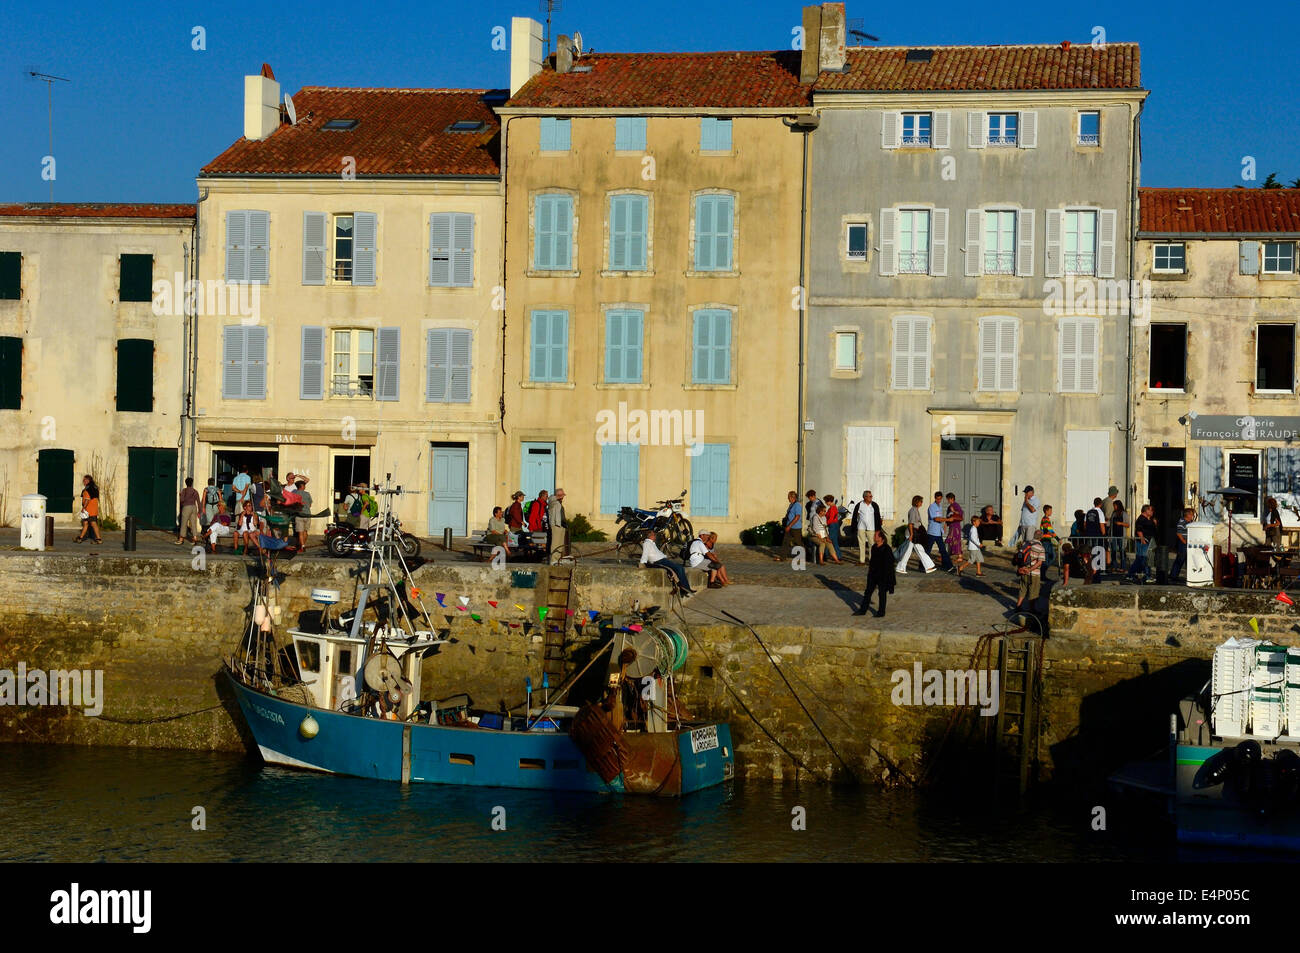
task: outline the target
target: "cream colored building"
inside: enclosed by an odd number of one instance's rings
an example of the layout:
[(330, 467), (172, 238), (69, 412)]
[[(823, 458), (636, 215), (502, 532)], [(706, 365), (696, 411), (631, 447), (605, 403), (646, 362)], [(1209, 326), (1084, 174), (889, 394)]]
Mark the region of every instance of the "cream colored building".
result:
[(184, 308), (154, 308), (154, 283), (184, 282), (190, 271), (195, 207), (191, 205), (36, 203), (0, 206), (0, 525), (17, 525), (22, 494), (42, 492), (57, 523), (77, 525), (82, 474), (91, 473), (101, 486), (101, 517), (120, 522), (129, 511), (144, 525), (172, 526), (177, 510), (177, 451), (186, 382)]
[(799, 360), (800, 208), (804, 136), (786, 124), (805, 112), (809, 91), (798, 83), (799, 53), (579, 54), (568, 37), (560, 37), (557, 54), (543, 65), (540, 27), (529, 19), (513, 21), (511, 100), (501, 109), (506, 180), (506, 239), (505, 422), (507, 434), (500, 466), (502, 492), (565, 488), (569, 515), (580, 513), (608, 531), (620, 505), (646, 505), (688, 489), (687, 510), (697, 529), (717, 529), (725, 541), (736, 541), (739, 530), (780, 516), (795, 479)]
[(1300, 240), (1300, 193), (1295, 190), (1146, 188), (1139, 190), (1140, 224), (1135, 258), (1140, 279), (1148, 284), (1150, 307), (1135, 319), (1133, 333), (1134, 459), (1141, 500), (1150, 501), (1169, 528), (1182, 504), (1197, 506), (1199, 518), (1215, 521), (1215, 540), (1226, 540), (1227, 522), (1220, 499), (1208, 491), (1226, 486), (1251, 493), (1236, 506), (1232, 520), (1233, 544), (1263, 537), (1259, 517), (1265, 497), (1277, 497), (1285, 525), (1300, 525), (1300, 519), (1287, 506), (1300, 504), (1300, 381), (1297, 377), (1297, 325), (1300, 321), (1300, 274), (1297, 270), (1297, 244)]
[(447, 526), (457, 535), (486, 524), (494, 498), (499, 432), (502, 205), (497, 153), (498, 127), (489, 90), (305, 88), (281, 105), (278, 84), (266, 72), (245, 79), (245, 135), (201, 171), (199, 186), (199, 272), (206, 286), (235, 285), (240, 306), (198, 318), (195, 476), (227, 481), (246, 463), (256, 472), (306, 473), (316, 510), (338, 501), (353, 483), (391, 478), (407, 491), (397, 509), (408, 531), (438, 535)]

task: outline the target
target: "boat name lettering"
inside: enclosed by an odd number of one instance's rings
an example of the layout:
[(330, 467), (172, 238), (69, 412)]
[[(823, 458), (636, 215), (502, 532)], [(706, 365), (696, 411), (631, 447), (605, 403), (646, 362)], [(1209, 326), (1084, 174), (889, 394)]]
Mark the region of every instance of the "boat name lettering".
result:
[(282, 717), (277, 713), (267, 710), (255, 704), (251, 707), (262, 717), (277, 724), (284, 725), (285, 723)]
[(710, 726), (692, 730), (690, 736), (692, 752), (697, 754), (703, 751), (716, 750), (719, 746), (716, 726)]

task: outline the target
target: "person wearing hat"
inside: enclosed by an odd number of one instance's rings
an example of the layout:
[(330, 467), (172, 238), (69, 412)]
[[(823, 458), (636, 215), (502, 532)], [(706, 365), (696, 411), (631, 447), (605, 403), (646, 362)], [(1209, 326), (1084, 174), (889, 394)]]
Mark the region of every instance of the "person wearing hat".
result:
[(1041, 505), (1039, 498), (1035, 495), (1033, 486), (1027, 485), (1024, 491), (1019, 523), (1011, 548), (1016, 550), (1022, 542), (1029, 542), (1033, 540), (1035, 531), (1039, 529), (1041, 518)]
[(719, 536), (711, 531), (703, 531), (690, 543), (688, 561), (689, 568), (703, 568), (708, 570), (708, 588), (720, 588), (730, 584), (725, 569), (714, 550)]

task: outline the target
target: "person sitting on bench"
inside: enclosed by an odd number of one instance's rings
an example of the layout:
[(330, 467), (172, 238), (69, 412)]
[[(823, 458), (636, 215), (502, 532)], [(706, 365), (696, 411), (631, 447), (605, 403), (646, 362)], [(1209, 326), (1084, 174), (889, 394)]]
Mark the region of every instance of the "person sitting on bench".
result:
[(688, 581), (684, 567), (679, 563), (669, 560), (655, 543), (655, 530), (649, 530), (642, 544), (641, 565), (648, 565), (653, 568), (661, 568), (666, 570), (674, 576), (678, 587), (683, 595), (693, 594)]

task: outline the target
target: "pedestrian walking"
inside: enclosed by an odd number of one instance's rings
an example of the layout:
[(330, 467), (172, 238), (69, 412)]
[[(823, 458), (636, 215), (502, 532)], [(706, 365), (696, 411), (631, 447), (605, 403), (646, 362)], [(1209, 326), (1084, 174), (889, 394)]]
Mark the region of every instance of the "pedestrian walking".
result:
[(841, 560), (841, 548), (840, 533), (843, 511), (833, 494), (827, 494), (823, 501), (827, 507), (826, 520), (830, 540), (837, 562)]
[(934, 500), (927, 509), (927, 535), (924, 550), (928, 556), (931, 546), (938, 546), (942, 568), (949, 573), (954, 571), (950, 556), (944, 544), (944, 533), (946, 528), (943, 521), (943, 491), (935, 491)]
[(512, 502), (504, 512), (504, 520), (510, 532), (517, 533), (523, 528), (525, 516), (523, 502), (525, 495), (522, 490), (516, 490), (511, 497)]
[(978, 514), (972, 517), (968, 540), (968, 544), (970, 552), (970, 561), (975, 567), (976, 576), (983, 577), (982, 567), (985, 561), (984, 550), (984, 544), (980, 532), (982, 524), (982, 517)]
[(1187, 506), (1182, 513), (1182, 517), (1176, 525), (1175, 535), (1177, 540), (1175, 561), (1169, 575), (1169, 580), (1171, 584), (1178, 582), (1179, 573), (1185, 566), (1188, 548), (1187, 535), (1187, 524), (1194, 520), (1195, 510)]
[(1156, 525), (1153, 517), (1153, 508), (1151, 504), (1144, 504), (1134, 524), (1135, 546), (1135, 559), (1127, 574), (1135, 582), (1147, 583), (1150, 579), (1150, 571), (1148, 555), (1156, 534)]
[(944, 520), (946, 526), (945, 537), (949, 555), (953, 559), (957, 575), (961, 575), (966, 562), (963, 552), (964, 547), (963, 542), (964, 511), (958, 502), (955, 493), (949, 492), (947, 496), (947, 508)]
[(906, 574), (908, 564), (913, 553), (917, 554), (925, 573), (935, 572), (936, 567), (923, 546), (927, 537), (925, 524), (920, 509), (924, 499), (919, 494), (912, 497), (912, 505), (907, 514), (906, 535), (897, 555), (896, 574)]
[(556, 488), (555, 493), (550, 502), (547, 515), (548, 529), (547, 544), (550, 564), (556, 565), (562, 557), (567, 556), (569, 552), (567, 522), (563, 502), (565, 495), (563, 488)]
[(202, 501), (203, 507), (201, 514), (201, 524), (205, 533), (218, 511), (218, 504), (222, 499), (220, 491), (216, 486), (214, 478), (209, 478), (203, 493)]
[(879, 609), (875, 614), (877, 618), (883, 618), (886, 613), (887, 596), (894, 591), (896, 584), (894, 555), (889, 545), (883, 529), (877, 529), (873, 535), (873, 541), (867, 575), (867, 584), (860, 607), (854, 611), (853, 615), (866, 615), (873, 593), (879, 592)]
[(862, 499), (854, 508), (853, 523), (858, 542), (859, 558), (858, 565), (863, 566), (867, 565), (867, 550), (873, 544), (874, 532), (878, 529), (884, 529), (879, 506), (873, 500), (872, 490), (865, 490)]
[[(802, 531), (804, 510), (798, 501), (798, 493), (794, 490), (789, 490), (787, 496), (788, 504), (785, 516), (783, 520), (783, 533), (781, 547), (787, 549), (787, 555), (793, 556), (795, 547), (802, 545)], [(774, 559), (780, 560), (782, 556), (778, 555)]]
[(100, 493), (96, 483), (91, 475), (87, 474), (83, 476), (83, 487), (81, 493), (81, 504), (80, 517), (82, 525), (80, 534), (76, 539), (77, 544), (83, 542), (92, 534), (96, 544), (102, 544), (102, 539), (99, 528), (99, 508)]
[(200, 495), (193, 485), (193, 477), (186, 477), (184, 487), (179, 493), (179, 508), (180, 516), (178, 526), (178, 537), (175, 541), (176, 545), (180, 545), (187, 540), (191, 542), (198, 542), (201, 537), (201, 531), (199, 526), (198, 513), (200, 501)]
[(312, 516), (313, 498), (306, 488), (309, 478), (301, 474), (297, 474), (295, 485), (298, 494), (301, 500), (299, 512), (294, 518), (294, 527), (298, 534), (299, 550), (301, 551), (307, 548)]
[(1045, 559), (1042, 574), (1046, 579), (1046, 571), (1056, 562), (1056, 549), (1059, 539), (1054, 527), (1052, 516), (1053, 506), (1047, 503), (1043, 508), (1043, 515), (1040, 523), (1041, 541), (1044, 549)]
[(1021, 544), (1031, 540), (1036, 530), (1038, 530), (1041, 517), (1041, 505), (1032, 485), (1027, 485), (1024, 490), (1018, 528), (1012, 542), (1012, 548), (1018, 548)]
[(1030, 604), (1030, 611), (1034, 611), (1033, 607), (1039, 597), (1041, 590), (1041, 570), (1045, 556), (1041, 541), (1041, 530), (1035, 529), (1029, 542), (1023, 545), (1017, 554), (1021, 561), (1017, 569), (1019, 584), (1018, 597), (1015, 607), (1019, 611), (1027, 598)]

